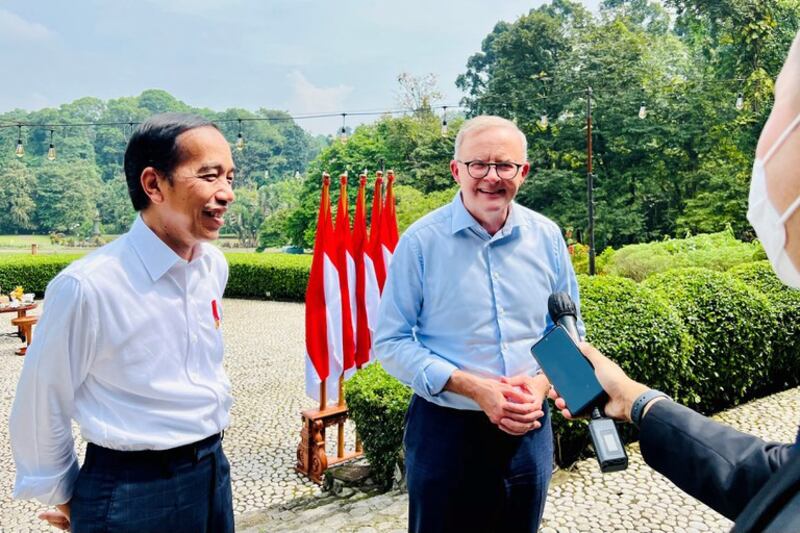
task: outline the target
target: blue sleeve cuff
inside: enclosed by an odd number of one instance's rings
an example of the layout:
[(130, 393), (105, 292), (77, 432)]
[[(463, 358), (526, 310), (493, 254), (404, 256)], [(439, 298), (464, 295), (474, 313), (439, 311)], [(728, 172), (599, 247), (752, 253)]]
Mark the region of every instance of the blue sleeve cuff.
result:
[(422, 396), (429, 399), (441, 393), (449, 380), (451, 375), (458, 367), (448, 362), (440, 360), (434, 360), (425, 365), (417, 374), (413, 388), (417, 392)]

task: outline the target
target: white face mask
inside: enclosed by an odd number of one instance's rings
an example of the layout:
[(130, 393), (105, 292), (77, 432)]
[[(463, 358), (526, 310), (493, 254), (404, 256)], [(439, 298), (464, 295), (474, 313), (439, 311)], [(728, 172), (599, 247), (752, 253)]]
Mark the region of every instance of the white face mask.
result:
[(747, 217), (761, 242), (776, 274), (782, 282), (794, 288), (800, 288), (800, 274), (787, 254), (784, 248), (786, 239), (785, 222), (797, 209), (800, 204), (800, 197), (796, 198), (781, 216), (769, 200), (767, 191), (765, 165), (777, 150), (800, 123), (800, 114), (787, 127), (767, 153), (762, 160), (756, 159), (753, 168)]

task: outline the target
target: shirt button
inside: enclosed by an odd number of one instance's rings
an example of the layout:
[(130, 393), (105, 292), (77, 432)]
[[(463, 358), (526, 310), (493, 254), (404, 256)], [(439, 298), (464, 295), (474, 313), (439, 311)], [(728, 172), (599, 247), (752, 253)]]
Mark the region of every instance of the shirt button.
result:
[(198, 342), (198, 338), (196, 334), (192, 333), (190, 337), (191, 342), (192, 344), (196, 344)]
[(499, 274), (497, 272), (493, 272), (492, 277), (495, 281), (498, 280), (499, 280)]
[(507, 351), (508, 349), (508, 344), (504, 342), (501, 346), (502, 350)]

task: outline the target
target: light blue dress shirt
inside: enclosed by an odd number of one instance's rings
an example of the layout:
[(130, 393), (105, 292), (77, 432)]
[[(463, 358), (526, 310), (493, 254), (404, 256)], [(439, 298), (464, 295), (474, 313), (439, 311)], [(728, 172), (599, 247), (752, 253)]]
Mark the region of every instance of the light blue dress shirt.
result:
[[(443, 389), (455, 369), (486, 377), (513, 376), (521, 373), (534, 374), (540, 369), (529, 350), (553, 325), (547, 310), (547, 298), (554, 292), (567, 292), (579, 306), (577, 282), (563, 238), (557, 225), (542, 215), (513, 202), (504, 227), (492, 236), (466, 211), (459, 192), (451, 203), (432, 212), (411, 225), (401, 237), (392, 259), (379, 310), (373, 348), (384, 368), (426, 400), (451, 408), (479, 410), (478, 405), (469, 398)], [(578, 327), (581, 336), (586, 335), (583, 323), (579, 318)]]

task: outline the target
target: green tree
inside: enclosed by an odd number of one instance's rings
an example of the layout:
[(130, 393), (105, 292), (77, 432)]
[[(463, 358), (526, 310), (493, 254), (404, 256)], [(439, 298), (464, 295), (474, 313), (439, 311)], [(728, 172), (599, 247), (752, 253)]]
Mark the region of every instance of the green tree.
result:
[(33, 199), (33, 194), (36, 187), (36, 177), (25, 165), (18, 161), (10, 160), (0, 167), (0, 229), (0, 233), (17, 233), (34, 228), (33, 218), (36, 205)]
[(43, 232), (59, 232), (76, 235), (88, 235), (97, 212), (97, 200), (102, 184), (95, 166), (83, 161), (78, 160), (55, 163), (39, 170), (38, 185), (35, 197), (36, 207), (35, 219), (39, 230)]

